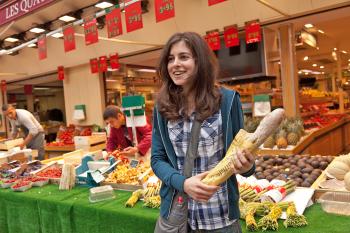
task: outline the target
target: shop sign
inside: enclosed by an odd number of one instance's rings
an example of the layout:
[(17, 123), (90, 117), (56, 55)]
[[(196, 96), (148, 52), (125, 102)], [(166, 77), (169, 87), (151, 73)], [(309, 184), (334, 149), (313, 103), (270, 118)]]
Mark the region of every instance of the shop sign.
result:
[(98, 34), (96, 22), (96, 18), (91, 19), (91, 18), (84, 20), (84, 27), (85, 39), (85, 43), (86, 45), (90, 45), (98, 42)]
[(210, 48), (214, 51), (219, 50), (220, 48), (220, 43), (219, 30), (214, 30), (207, 32), (207, 33), (205, 38)]
[(63, 36), (64, 42), (64, 48), (65, 52), (69, 52), (70, 51), (75, 50), (76, 46), (75, 41), (75, 37), (74, 32), (75, 34), (74, 28), (71, 24), (63, 29), (63, 33), (64, 37)]
[(260, 25), (259, 21), (252, 21), (250, 22), (246, 22), (245, 26), (246, 36), (246, 42), (247, 44), (259, 42), (261, 41), (261, 34)]
[(9, 4), (4, 4), (4, 6), (0, 8), (0, 26), (16, 19), (20, 17), (30, 13), (39, 8), (49, 4), (50, 3), (56, 1), (54, 0), (16, 0), (18, 1), (13, 1)]
[(31, 85), (24, 85), (24, 91), (25, 95), (32, 95), (33, 93), (33, 86)]
[(107, 56), (100, 56), (99, 59), (99, 72), (106, 72), (107, 70)]
[(125, 9), (125, 16), (126, 28), (128, 33), (133, 31), (139, 29), (143, 28), (142, 13), (141, 5), (141, 1), (138, 1), (130, 5), (128, 5)]
[(239, 40), (238, 33), (237, 25), (232, 25), (224, 28), (224, 38), (226, 47), (230, 47), (239, 46), (240, 42)]
[(6, 91), (6, 80), (1, 80), (1, 91), (4, 92)]
[(41, 35), (38, 39), (38, 52), (39, 60), (43, 60), (47, 58), (47, 48), (46, 35), (44, 34), (45, 35)]
[(214, 5), (225, 1), (227, 0), (208, 0), (208, 4), (209, 6)]
[(120, 8), (116, 8), (106, 15), (106, 19), (108, 38), (110, 38), (115, 37), (122, 34), (123, 33), (122, 28), (121, 15)]
[(110, 55), (110, 65), (112, 69), (119, 69), (120, 67), (119, 60), (119, 56), (117, 52), (116, 54)]
[(57, 69), (58, 76), (58, 80), (64, 80), (65, 78), (64, 67), (62, 66), (58, 66)]
[(155, 5), (156, 21), (157, 23), (164, 20), (171, 18), (175, 16), (175, 13), (174, 0), (155, 0)]
[(97, 58), (92, 58), (94, 59), (90, 59), (90, 63), (91, 73), (98, 73), (99, 69), (99, 67), (98, 63), (99, 63)]

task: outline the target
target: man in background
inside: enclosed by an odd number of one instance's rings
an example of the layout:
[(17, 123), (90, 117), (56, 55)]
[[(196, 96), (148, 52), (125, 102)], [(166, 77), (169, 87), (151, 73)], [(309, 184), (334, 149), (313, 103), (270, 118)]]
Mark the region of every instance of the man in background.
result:
[(138, 145), (136, 146), (133, 145), (133, 139), (132, 128), (126, 126), (126, 118), (122, 111), (121, 111), (119, 107), (111, 105), (106, 108), (103, 114), (103, 118), (110, 127), (109, 136), (107, 142), (107, 151), (109, 154), (113, 153), (116, 149), (120, 149), (119, 156), (134, 156), (139, 153), (142, 157), (147, 155), (151, 146), (152, 130), (151, 125), (147, 123), (144, 127), (136, 127)]
[(43, 128), (33, 115), (33, 114), (26, 110), (22, 109), (16, 109), (11, 104), (7, 104), (2, 106), (2, 110), (5, 116), (9, 119), (11, 126), (11, 133), (10, 138), (13, 139), (18, 137), (18, 128), (21, 128), (22, 132), (23, 132), (25, 137), (23, 142), (20, 146), (21, 150), (25, 147), (32, 149), (38, 150), (38, 157), (40, 160), (44, 159), (44, 138), (45, 136)]

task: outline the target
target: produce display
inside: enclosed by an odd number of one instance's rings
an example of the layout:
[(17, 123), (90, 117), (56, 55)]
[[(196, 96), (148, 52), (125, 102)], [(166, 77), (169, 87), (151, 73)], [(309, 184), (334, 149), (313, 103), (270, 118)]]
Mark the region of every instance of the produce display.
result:
[(256, 167), (255, 174), (256, 178), (261, 179), (266, 179), (270, 181), (276, 179), (287, 181), (289, 179), (293, 180), (298, 186), (306, 187), (310, 187), (313, 183), (320, 175), (324, 169), (326, 169), (329, 163), (333, 160), (332, 156), (319, 156), (298, 155), (288, 156), (284, 155), (274, 156), (265, 155), (258, 158), (256, 162)]
[(110, 173), (106, 179), (106, 182), (116, 183), (119, 184), (123, 184), (138, 185), (139, 183), (138, 179), (140, 175), (141, 175), (150, 167), (149, 163), (144, 163), (140, 160), (139, 163), (136, 167), (131, 167), (129, 161), (125, 159), (122, 163), (117, 165), (116, 169), (112, 172)]
[(346, 190), (350, 191), (350, 152), (349, 154), (340, 156), (335, 159), (329, 166), (326, 171), (327, 176), (330, 178), (334, 178), (341, 181), (344, 181), (344, 186)]
[(300, 92), (301, 95), (307, 97), (319, 98), (328, 97), (335, 97), (336, 95), (331, 92), (316, 90), (318, 89), (304, 88), (303, 88)]
[(61, 178), (62, 174), (62, 168), (56, 167), (50, 167), (52, 168), (45, 169), (45, 170), (38, 173), (37, 176), (41, 177), (50, 178)]
[(333, 123), (337, 122), (345, 116), (344, 114), (332, 114), (324, 115), (318, 114), (304, 120), (304, 125), (305, 129), (319, 129)]
[(60, 127), (58, 132), (57, 133), (57, 137), (56, 141), (51, 142), (46, 144), (48, 146), (60, 146), (73, 145), (74, 143), (73, 138), (74, 136), (78, 136), (80, 133), (73, 124), (70, 125), (66, 127), (62, 126)]
[[(283, 224), (286, 228), (289, 227), (302, 227), (308, 224), (305, 216), (297, 214), (294, 202), (281, 202), (277, 203), (267, 202), (245, 202), (241, 198), (239, 202), (240, 214), (240, 218), (246, 221), (246, 227), (248, 231), (255, 231), (260, 230), (264, 231), (269, 230), (277, 231), (279, 227), (277, 219), (281, 216), (283, 211), (287, 211), (287, 217)], [(256, 223), (255, 217), (262, 217)]]
[(284, 149), (288, 147), (288, 145), (295, 146), (305, 134), (305, 133), (302, 120), (298, 118), (285, 118), (274, 134), (270, 135), (265, 141), (263, 145), (263, 148), (275, 149)]
[(263, 144), (267, 137), (269, 137), (273, 132), (280, 124), (284, 117), (284, 109), (276, 109), (264, 117), (257, 128), (254, 133), (248, 133), (241, 129), (235, 137), (224, 157), (215, 168), (211, 170), (208, 174), (202, 181), (203, 183), (211, 185), (217, 185), (227, 180), (233, 173), (231, 168), (233, 159), (236, 155), (238, 150), (248, 149), (253, 155), (260, 145)]
[(32, 182), (28, 181), (25, 181), (22, 180), (18, 181), (15, 185), (11, 186), (11, 189), (14, 191), (22, 191), (22, 192), (27, 190), (31, 188), (32, 186)]
[(131, 197), (129, 198), (125, 204), (126, 207), (130, 207), (131, 209), (143, 196), (144, 206), (143, 204), (144, 207), (153, 208), (160, 208), (161, 200), (159, 193), (161, 186), (161, 181), (157, 178), (154, 176), (149, 179), (150, 180), (154, 180), (152, 181), (147, 183), (147, 185), (145, 189), (139, 189), (132, 193)]

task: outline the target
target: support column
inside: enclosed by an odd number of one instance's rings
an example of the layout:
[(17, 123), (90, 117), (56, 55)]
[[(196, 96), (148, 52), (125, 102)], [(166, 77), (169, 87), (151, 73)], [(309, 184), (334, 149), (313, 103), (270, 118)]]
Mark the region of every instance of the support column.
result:
[[(342, 66), (341, 68), (342, 63), (341, 54), (338, 49), (337, 54), (336, 72), (337, 74), (337, 82), (341, 84), (343, 83), (342, 70)], [(338, 89), (339, 97), (339, 111), (340, 113), (344, 113), (344, 95), (343, 90), (341, 85)]]
[(282, 87), (283, 105), (285, 110), (288, 117), (294, 117), (298, 116), (300, 112), (299, 107), (299, 85), (297, 71), (296, 55), (294, 39), (295, 34), (293, 24), (286, 24), (279, 27), (279, 43), (281, 63), (281, 73)]
[(32, 113), (34, 112), (34, 98), (33, 94), (29, 94), (31, 95), (26, 95), (27, 110)]
[[(103, 80), (102, 75), (98, 74), (92, 74), (90, 71), (90, 66), (87, 64), (75, 67), (67, 68), (65, 80), (63, 81), (64, 89), (64, 95), (66, 114), (66, 118), (67, 124), (86, 125), (90, 125), (97, 124), (101, 126), (104, 124), (103, 117), (103, 112), (105, 108), (105, 91), (103, 85)], [(77, 121), (73, 119), (73, 113), (76, 105), (85, 105), (86, 109), (86, 119), (81, 121)]]

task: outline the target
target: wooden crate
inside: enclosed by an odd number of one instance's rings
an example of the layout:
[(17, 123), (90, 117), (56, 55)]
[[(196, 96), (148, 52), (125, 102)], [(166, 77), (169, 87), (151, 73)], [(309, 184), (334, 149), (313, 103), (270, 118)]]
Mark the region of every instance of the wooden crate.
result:
[(19, 138), (15, 139), (12, 139), (4, 140), (0, 142), (0, 150), (9, 150), (13, 148), (22, 144), (23, 142), (23, 138)]
[(105, 133), (101, 134), (94, 134), (90, 136), (75, 136), (74, 139), (75, 149), (82, 149), (85, 151), (93, 151), (105, 149), (106, 145), (106, 142), (107, 138)]
[[(40, 169), (36, 171), (35, 172), (34, 174), (36, 175), (43, 171), (45, 171), (51, 168), (55, 167), (62, 168), (62, 165), (58, 164), (57, 161), (53, 161), (49, 163), (44, 166)], [(59, 184), (60, 182), (60, 178), (53, 178), (45, 177), (43, 178), (48, 178), (50, 182), (50, 183), (55, 184)], [(41, 175), (40, 177), (42, 177)]]

